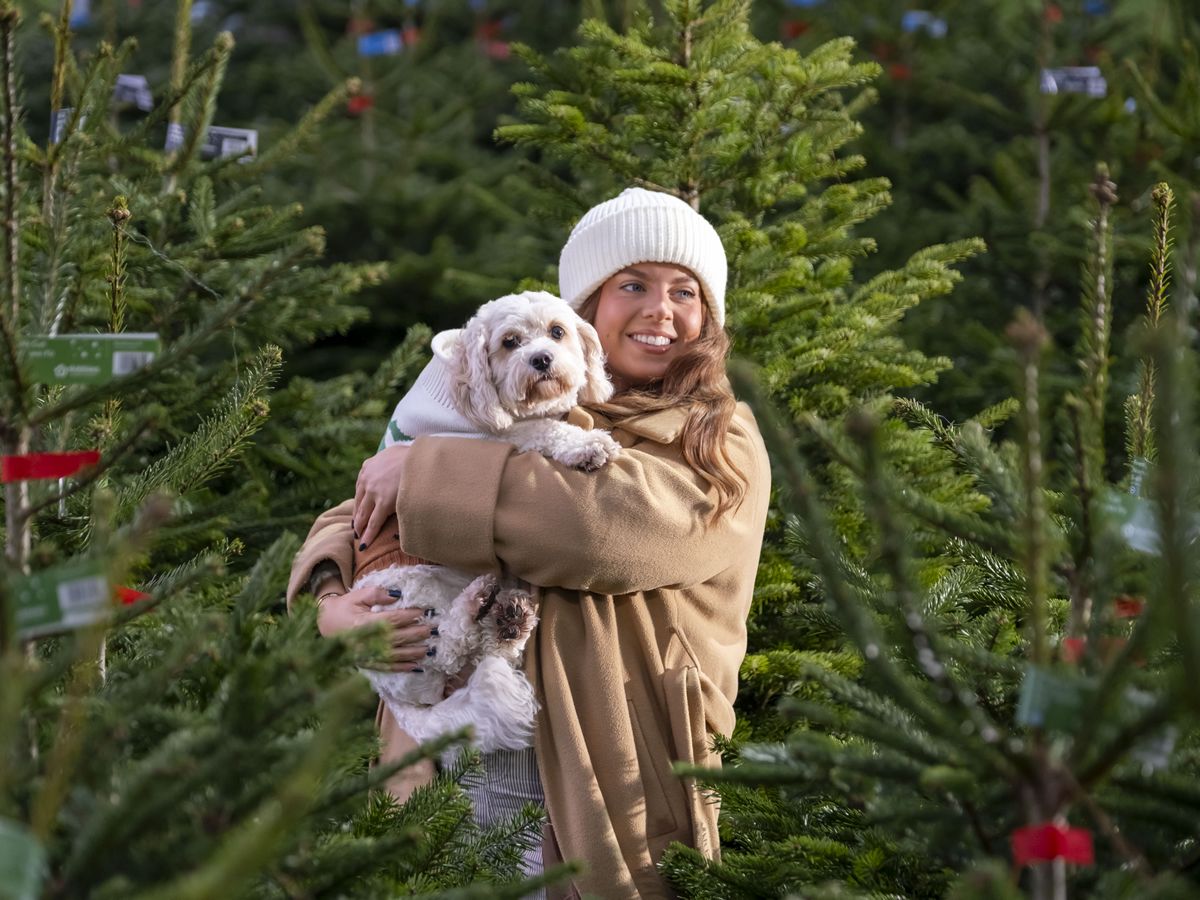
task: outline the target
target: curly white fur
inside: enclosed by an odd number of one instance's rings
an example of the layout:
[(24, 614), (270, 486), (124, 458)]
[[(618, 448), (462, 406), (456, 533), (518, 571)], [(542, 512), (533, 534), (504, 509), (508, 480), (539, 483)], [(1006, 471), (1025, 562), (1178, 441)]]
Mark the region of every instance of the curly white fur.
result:
[[(363, 670), (401, 727), (420, 742), (467, 725), (474, 726), (475, 744), (483, 751), (529, 747), (538, 703), (520, 668), (521, 653), (537, 620), (530, 596), (511, 583), (502, 585), (492, 576), (472, 577), (459, 571), (436, 565), (390, 566), (357, 579), (354, 587), (378, 585), (402, 592), (400, 600), (379, 609), (417, 607), (433, 610), (438, 630), (436, 653), (424, 662), (421, 674)], [(514, 443), (520, 452), (534, 450), (571, 467), (593, 470), (616, 458), (621, 448), (604, 430), (585, 430), (560, 420), (577, 402), (604, 402), (612, 393), (597, 332), (562, 300), (543, 291), (503, 297), (483, 305), (463, 329), (450, 359), (455, 407), (485, 435)], [(476, 666), (466, 685), (443, 700), (447, 678), (472, 663)]]

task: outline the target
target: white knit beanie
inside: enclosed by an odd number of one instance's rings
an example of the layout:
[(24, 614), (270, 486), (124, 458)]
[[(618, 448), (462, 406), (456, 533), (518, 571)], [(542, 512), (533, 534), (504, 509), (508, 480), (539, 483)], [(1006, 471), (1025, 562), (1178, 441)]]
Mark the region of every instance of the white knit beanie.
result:
[(619, 195), (592, 208), (576, 224), (561, 252), (559, 264), (560, 295), (576, 310), (611, 276), (628, 266), (640, 263), (666, 263), (679, 265), (691, 271), (699, 280), (711, 313), (718, 325), (723, 327), (725, 318), (724, 300), (727, 277), (726, 255), (717, 232), (707, 220), (683, 201), (669, 194), (629, 187)]

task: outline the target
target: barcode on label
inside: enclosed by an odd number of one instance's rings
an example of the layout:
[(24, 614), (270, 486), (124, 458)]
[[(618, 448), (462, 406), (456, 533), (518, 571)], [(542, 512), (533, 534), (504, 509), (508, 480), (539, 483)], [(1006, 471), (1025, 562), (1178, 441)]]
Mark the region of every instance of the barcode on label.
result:
[(155, 357), (154, 352), (114, 351), (112, 357), (112, 375), (123, 375), (130, 374), (148, 365)]
[(64, 613), (82, 610), (90, 610), (105, 603), (107, 599), (108, 591), (107, 581), (102, 576), (91, 576), (62, 582), (57, 585), (57, 595), (60, 607)]

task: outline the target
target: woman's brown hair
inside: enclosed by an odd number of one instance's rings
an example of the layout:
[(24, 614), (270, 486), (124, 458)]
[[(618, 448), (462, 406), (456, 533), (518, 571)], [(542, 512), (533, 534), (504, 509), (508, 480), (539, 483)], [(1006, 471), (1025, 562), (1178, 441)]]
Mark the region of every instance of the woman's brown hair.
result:
[[(724, 329), (715, 323), (704, 299), (705, 311), (700, 336), (677, 358), (671, 362), (661, 379), (617, 393), (609, 402), (595, 407), (619, 426), (623, 421), (651, 412), (683, 406), (689, 410), (679, 436), (684, 460), (715, 489), (718, 501), (710, 519), (710, 524), (726, 512), (740, 506), (746, 491), (746, 477), (729, 458), (725, 444), (737, 403), (726, 376), (726, 362), (730, 349), (730, 341)], [(598, 288), (578, 309), (580, 316), (593, 323), (600, 296)]]

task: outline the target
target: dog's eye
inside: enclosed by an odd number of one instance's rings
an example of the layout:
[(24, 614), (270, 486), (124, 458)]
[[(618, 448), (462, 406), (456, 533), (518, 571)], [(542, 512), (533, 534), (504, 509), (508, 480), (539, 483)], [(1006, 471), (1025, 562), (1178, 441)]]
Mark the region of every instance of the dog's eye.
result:
[(561, 340), (565, 335), (565, 330), (562, 326), (555, 324), (549, 330), (550, 336), (555, 340)]
[(513, 335), (508, 335), (502, 339), (502, 346), (508, 350), (515, 350), (519, 345), (519, 339)]

